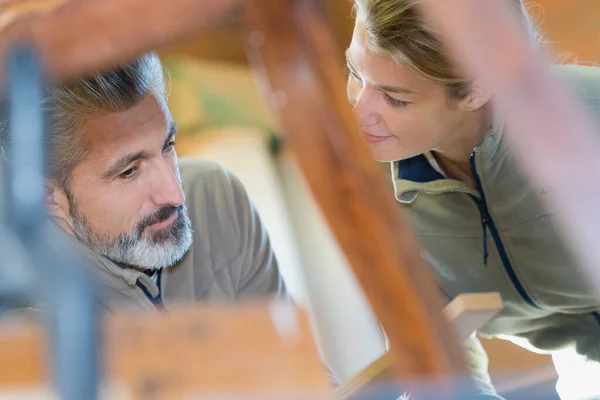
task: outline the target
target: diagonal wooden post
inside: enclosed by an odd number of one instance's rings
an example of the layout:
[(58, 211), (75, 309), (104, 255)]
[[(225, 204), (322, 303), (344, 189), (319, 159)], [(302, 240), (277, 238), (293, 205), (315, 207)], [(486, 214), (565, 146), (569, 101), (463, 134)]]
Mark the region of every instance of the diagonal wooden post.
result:
[[(16, 42), (24, 42), (34, 46), (39, 52), (45, 66), (48, 78), (60, 80), (116, 66), (131, 60), (146, 52), (183, 38), (193, 33), (223, 25), (231, 21), (243, 0), (106, 0), (102, 1), (90, 0), (68, 0), (62, 2), (56, 7), (46, 12), (27, 15), (17, 19), (0, 31), (0, 59), (5, 58), (10, 46)], [(0, 68), (0, 77), (5, 75)]]
[(436, 378), (439, 389), (450, 398), (455, 387), (444, 379), (454, 376), (460, 377), (466, 368), (455, 337), (442, 315), (442, 304), (429, 273), (429, 268), (420, 255), (420, 247), (406, 223), (386, 186), (381, 170), (371, 158), (364, 144), (357, 134), (358, 128), (345, 95), (345, 80), (337, 57), (339, 53), (330, 34), (319, 1), (302, 1), (262, 0), (260, 8), (249, 5), (246, 11), (246, 39), (249, 57), (260, 77), (266, 98), (281, 118), (286, 140), (294, 152), (312, 190), (348, 260), (389, 336), (395, 369), (402, 380)]
[[(463, 398), (471, 385), (463, 379), (468, 373), (455, 335), (443, 318), (441, 301), (426, 264), (421, 257), (418, 243), (403, 219), (378, 167), (357, 135), (357, 126), (345, 96), (345, 85), (334, 44), (323, 14), (320, 0), (265, 0), (250, 2), (239, 0), (202, 1), (196, 0), (102, 0), (71, 0), (52, 12), (16, 20), (3, 30), (0, 39), (0, 58), (16, 42), (31, 42), (39, 51), (46, 67), (47, 76), (52, 79), (65, 79), (118, 65), (156, 47), (176, 40), (195, 30), (208, 29), (220, 23), (243, 3), (249, 53), (268, 101), (279, 114), (291, 146), (311, 187), (350, 263), (387, 332), (391, 345), (391, 358), (399, 379), (415, 394), (437, 392), (437, 398)], [(432, 383), (419, 380), (436, 379)]]

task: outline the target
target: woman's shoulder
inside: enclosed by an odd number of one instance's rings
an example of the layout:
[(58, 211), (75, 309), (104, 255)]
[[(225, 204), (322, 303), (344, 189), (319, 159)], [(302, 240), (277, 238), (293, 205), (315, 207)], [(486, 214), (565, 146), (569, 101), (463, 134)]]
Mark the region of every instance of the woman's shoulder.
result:
[(564, 79), (576, 98), (584, 107), (597, 125), (600, 125), (600, 66), (585, 65), (569, 64), (565, 65), (554, 66), (554, 70), (560, 78)]
[(555, 65), (552, 70), (557, 74), (559, 78), (564, 79), (567, 83), (574, 91), (576, 96), (579, 96), (581, 100), (594, 103), (598, 103), (596, 105), (600, 106), (600, 66), (574, 64)]

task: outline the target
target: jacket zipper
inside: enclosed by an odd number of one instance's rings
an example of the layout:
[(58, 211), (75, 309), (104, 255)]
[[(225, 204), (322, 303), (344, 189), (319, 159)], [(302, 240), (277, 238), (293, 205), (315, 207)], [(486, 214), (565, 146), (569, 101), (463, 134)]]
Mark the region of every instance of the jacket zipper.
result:
[(146, 296), (156, 307), (160, 309), (164, 308), (164, 304), (162, 299), (161, 280), (161, 274), (162, 270), (158, 270), (157, 273), (157, 284), (159, 291), (158, 295), (155, 297), (152, 296), (149, 291), (143, 284), (138, 281), (136, 282), (136, 286), (137, 286), (142, 289), (142, 290)]
[(471, 196), (477, 204), (480, 213), (483, 230), (483, 238), (484, 264), (487, 264), (488, 253), (487, 248), (487, 230), (488, 228), (493, 239), (501, 259), (505, 270), (510, 278), (513, 284), (523, 299), (531, 306), (538, 309), (542, 309), (533, 300), (525, 290), (518, 278), (514, 269), (511, 264), (497, 229), (487, 207), (485, 195), (475, 164), (475, 152), (472, 152), (470, 158), (470, 167), (474, 177), (477, 189), (480, 193), (481, 199), (477, 199), (475, 196)]
[[(162, 274), (162, 269), (157, 270), (157, 277), (158, 295), (155, 297), (153, 297), (147, 288), (143, 284), (136, 280), (136, 286), (140, 288), (148, 299), (158, 308), (160, 309), (164, 308), (164, 304), (162, 299), (161, 278)], [(119, 263), (114, 263), (122, 269), (126, 269), (123, 265)]]

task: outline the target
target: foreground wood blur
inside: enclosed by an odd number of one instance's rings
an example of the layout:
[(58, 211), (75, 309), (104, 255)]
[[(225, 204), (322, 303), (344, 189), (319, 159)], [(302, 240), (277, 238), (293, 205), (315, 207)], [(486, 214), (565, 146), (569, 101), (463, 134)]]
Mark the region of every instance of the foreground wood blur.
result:
[[(22, 43), (34, 46), (42, 58), (49, 79), (64, 79), (116, 66), (146, 52), (189, 36), (194, 32), (207, 31), (233, 20), (242, 21), (248, 57), (259, 78), (266, 99), (279, 116), (289, 143), (338, 241), (383, 325), (391, 343), (390, 358), (397, 379), (408, 384), (416, 378), (438, 378), (439, 391), (452, 399), (456, 386), (448, 377), (467, 372), (456, 336), (443, 317), (442, 304), (416, 241), (385, 187), (384, 179), (356, 134), (357, 127), (345, 97), (341, 66), (336, 56), (339, 51), (327, 26), (321, 2), (316, 0), (264, 0), (259, 3), (239, 0), (202, 1), (174, 0), (169, 3), (159, 0), (72, 0), (57, 3), (55, 8), (39, 8), (37, 13), (12, 18), (1, 25), (0, 56), (4, 59), (13, 44)], [(440, 5), (425, 4), (431, 16), (445, 17), (475, 5), (467, 0)], [(519, 140), (530, 140), (548, 126), (549, 119), (539, 118), (518, 126), (526, 127)], [(445, 25), (447, 37), (459, 44), (467, 42), (458, 25), (451, 23), (469, 20), (473, 15), (466, 13)], [(524, 161), (535, 177), (543, 181), (542, 168), (550, 165), (551, 157), (539, 157), (537, 165)], [(552, 116), (564, 126), (579, 126), (584, 133), (590, 128), (583, 123), (568, 124), (576, 114), (563, 114), (558, 111)], [(467, 59), (479, 67), (488, 66), (474, 51), (482, 48), (466, 43)], [(585, 207), (573, 211), (572, 221), (581, 221), (582, 226), (593, 226)], [(538, 109), (551, 99), (563, 99), (551, 84), (537, 103)], [(503, 75), (499, 69), (491, 69), (496, 84), (519, 75), (515, 69)], [(571, 231), (580, 243), (588, 244), (590, 230)], [(509, 36), (503, 48), (519, 48), (515, 37)], [(505, 92), (501, 98), (509, 108), (515, 93)], [(598, 250), (584, 260), (588, 266), (600, 258)], [(546, 156), (551, 154), (557, 141), (545, 143)], [(520, 116), (533, 104), (520, 104)], [(596, 150), (595, 142), (587, 148)], [(530, 55), (522, 51), (525, 60)], [(555, 103), (551, 108), (561, 110)]]
[[(325, 368), (318, 356), (306, 315), (289, 303), (273, 302), (253, 302), (247, 304), (179, 306), (170, 309), (168, 313), (128, 312), (103, 317), (101, 348), (102, 387), (108, 388), (101, 400), (129, 400), (144, 399), (165, 400), (207, 397), (215, 398), (303, 400), (324, 400), (333, 399)], [(48, 342), (39, 320), (27, 318), (0, 322), (0, 399), (54, 400), (47, 366), (47, 346)]]
[(288, 144), (295, 154), (306, 178), (329, 224), (385, 329), (392, 349), (391, 355), (398, 372), (405, 379), (412, 376), (433, 374), (450, 375), (466, 370), (454, 333), (448, 327), (441, 313), (443, 304), (429, 275), (429, 268), (421, 258), (420, 249), (412, 233), (400, 215), (377, 164), (373, 161), (359, 135), (356, 123), (345, 95), (345, 79), (342, 75), (342, 66), (336, 62), (337, 49), (329, 33), (320, 1), (289, 2), (277, 0), (263, 0), (262, 8), (250, 7), (246, 9), (247, 38), (250, 60), (256, 71), (262, 72), (260, 80), (267, 98), (281, 119)]
[[(495, 316), (503, 307), (502, 299), (498, 293), (469, 293), (456, 296), (444, 309), (444, 316), (457, 333), (459, 340), (465, 340), (478, 329)], [(336, 399), (377, 399), (377, 391), (383, 386), (384, 390), (392, 388), (396, 380), (391, 367), (391, 361), (387, 352), (386, 352), (334, 390)], [(402, 394), (401, 390), (398, 394)]]
[[(204, 396), (288, 400), (328, 400), (380, 399), (381, 388), (401, 394), (387, 352), (355, 376), (336, 388), (328, 381), (325, 367), (319, 359), (306, 314), (289, 303), (276, 301), (245, 304), (178, 306), (165, 313), (125, 311), (120, 314), (103, 316), (101, 385), (104, 389), (100, 399), (123, 400), (143, 399), (166, 400)], [(51, 400), (53, 396), (47, 364), (48, 339), (36, 317), (5, 320), (0, 326), (0, 398), (36, 400)], [(497, 293), (462, 294), (445, 307), (444, 316), (457, 332), (460, 339), (465, 339), (502, 309), (502, 300)]]
[(267, 100), (280, 117), (288, 141), (334, 233), (384, 327), (391, 343), (390, 357), (398, 378), (408, 383), (414, 378), (439, 378), (439, 390), (450, 395), (453, 391), (452, 375), (466, 373), (465, 364), (455, 335), (442, 316), (442, 304), (414, 237), (401, 217), (379, 169), (356, 134), (357, 126), (345, 97), (342, 68), (335, 56), (337, 49), (328, 28), (320, 1), (299, 1), (263, 0), (260, 4), (233, 0), (203, 1), (178, 0), (168, 3), (158, 0), (129, 0), (109, 1), (71, 0), (51, 10), (17, 19), (3, 29), (0, 45), (0, 57), (4, 57), (14, 43), (31, 44), (38, 50), (50, 79), (63, 79), (116, 66), (156, 47), (186, 36), (191, 32), (220, 25), (227, 16), (238, 15), (247, 29), (245, 37), (249, 57), (258, 73)]

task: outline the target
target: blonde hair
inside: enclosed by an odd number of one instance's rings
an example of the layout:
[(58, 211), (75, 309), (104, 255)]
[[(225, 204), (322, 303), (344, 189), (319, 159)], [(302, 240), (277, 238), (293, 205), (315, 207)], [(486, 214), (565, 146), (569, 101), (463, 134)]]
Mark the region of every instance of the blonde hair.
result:
[[(437, 36), (435, 32), (428, 24), (418, 5), (419, 0), (354, 0), (354, 10), (356, 21), (364, 26), (368, 45), (372, 51), (391, 57), (397, 64), (406, 66), (418, 75), (437, 84), (445, 86), (450, 97), (461, 99), (468, 95), (472, 83), (460, 73), (447, 54), (444, 46)], [(523, 16), (528, 32), (534, 42), (539, 41), (539, 37), (530, 20), (522, 0), (507, 0), (517, 4), (519, 13)]]

